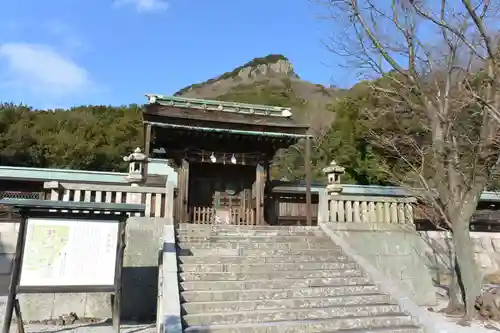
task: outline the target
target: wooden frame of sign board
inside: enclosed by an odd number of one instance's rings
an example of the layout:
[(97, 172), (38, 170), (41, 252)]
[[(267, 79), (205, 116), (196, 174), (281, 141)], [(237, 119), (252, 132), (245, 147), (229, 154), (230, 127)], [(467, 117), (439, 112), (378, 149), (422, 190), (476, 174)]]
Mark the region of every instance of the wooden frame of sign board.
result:
[[(16, 315), (18, 332), (24, 333), (22, 315), (17, 295), (23, 293), (75, 293), (108, 292), (114, 295), (112, 310), (114, 332), (118, 333), (120, 329), (121, 285), (121, 280), (125, 242), (126, 219), (129, 213), (144, 213), (146, 205), (134, 204), (126, 204), (52, 201), (45, 200), (5, 199), (0, 201), (0, 205), (9, 206), (19, 211), (21, 219), (11, 274), (6, 310), (3, 324), (2, 333), (9, 333), (14, 311)], [(43, 221), (53, 225), (61, 224), (71, 226), (89, 226), (93, 223), (92, 227), (105, 225), (114, 226), (116, 233), (115, 241), (109, 240), (112, 246), (116, 241), (116, 252), (109, 255), (114, 255), (115, 261), (110, 273), (112, 282), (100, 284), (86, 284), (80, 283), (73, 285), (67, 284), (29, 284), (23, 285), (23, 261), (25, 254), (27, 233), (33, 235), (36, 223), (43, 225)], [(70, 236), (70, 232), (67, 228), (68, 243)], [(92, 277), (85, 276), (85, 280)]]

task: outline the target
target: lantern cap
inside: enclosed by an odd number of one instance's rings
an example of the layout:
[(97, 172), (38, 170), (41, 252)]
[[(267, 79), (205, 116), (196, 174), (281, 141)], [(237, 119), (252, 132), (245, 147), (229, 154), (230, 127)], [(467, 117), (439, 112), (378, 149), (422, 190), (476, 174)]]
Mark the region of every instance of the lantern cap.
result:
[(149, 162), (149, 158), (143, 153), (139, 147), (137, 147), (133, 152), (127, 156), (124, 156), (123, 159), (126, 162)]
[(338, 174), (342, 174), (345, 172), (345, 168), (337, 164), (338, 163), (334, 160), (332, 160), (332, 162), (327, 167), (323, 168), (323, 172), (327, 174), (334, 173)]

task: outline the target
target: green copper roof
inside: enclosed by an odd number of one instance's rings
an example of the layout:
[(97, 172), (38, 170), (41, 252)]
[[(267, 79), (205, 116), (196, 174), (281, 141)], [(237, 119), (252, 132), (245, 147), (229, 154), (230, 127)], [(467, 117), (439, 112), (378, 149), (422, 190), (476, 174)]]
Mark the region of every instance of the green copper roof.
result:
[(211, 100), (190, 98), (168, 96), (152, 94), (146, 94), (150, 104), (156, 104), (173, 107), (215, 111), (231, 112), (235, 113), (259, 115), (271, 116), (288, 118), (292, 116), (291, 109), (282, 107), (252, 104), (231, 102)]

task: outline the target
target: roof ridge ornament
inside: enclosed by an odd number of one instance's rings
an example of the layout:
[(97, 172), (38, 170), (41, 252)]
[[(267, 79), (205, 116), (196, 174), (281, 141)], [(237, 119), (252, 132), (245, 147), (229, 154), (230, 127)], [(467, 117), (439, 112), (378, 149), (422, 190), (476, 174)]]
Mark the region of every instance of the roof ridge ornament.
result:
[(148, 97), (150, 105), (151, 104), (155, 104), (157, 100), (156, 95), (149, 95)]

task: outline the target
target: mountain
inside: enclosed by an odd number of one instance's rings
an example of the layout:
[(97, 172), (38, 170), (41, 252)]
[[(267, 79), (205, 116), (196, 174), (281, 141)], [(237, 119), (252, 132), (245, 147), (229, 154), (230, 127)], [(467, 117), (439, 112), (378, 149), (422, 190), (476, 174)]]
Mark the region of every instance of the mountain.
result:
[(178, 91), (175, 95), (183, 97), (201, 98), (269, 105), (291, 107), (297, 122), (309, 124), (315, 133), (323, 132), (327, 129), (334, 118), (334, 114), (328, 110), (328, 105), (344, 92), (342, 90), (312, 83), (301, 79), (295, 71), (291, 62), (283, 55), (274, 54), (254, 59), (243, 65), (221, 75), (203, 82), (190, 85)]

